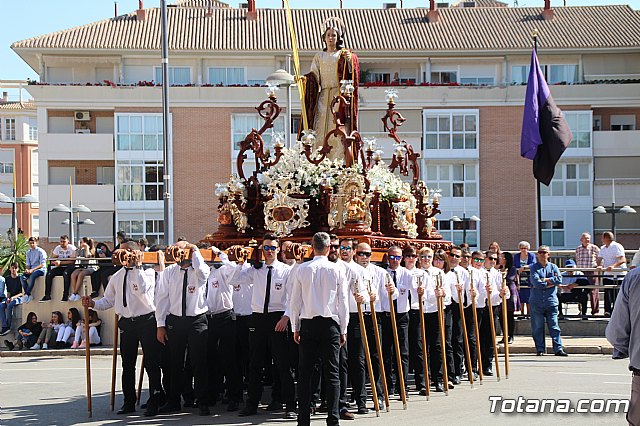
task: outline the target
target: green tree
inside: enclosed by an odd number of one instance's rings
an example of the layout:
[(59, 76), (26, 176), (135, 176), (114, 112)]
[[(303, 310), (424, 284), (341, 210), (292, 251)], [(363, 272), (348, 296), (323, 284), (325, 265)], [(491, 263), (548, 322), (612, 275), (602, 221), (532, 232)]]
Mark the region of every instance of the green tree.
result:
[(4, 276), (9, 274), (9, 265), (14, 262), (17, 262), (19, 266), (19, 271), (23, 271), (26, 267), (26, 253), (29, 247), (27, 238), (22, 234), (18, 234), (17, 238), (14, 239), (10, 234), (9, 239), (0, 248), (0, 269), (4, 272)]

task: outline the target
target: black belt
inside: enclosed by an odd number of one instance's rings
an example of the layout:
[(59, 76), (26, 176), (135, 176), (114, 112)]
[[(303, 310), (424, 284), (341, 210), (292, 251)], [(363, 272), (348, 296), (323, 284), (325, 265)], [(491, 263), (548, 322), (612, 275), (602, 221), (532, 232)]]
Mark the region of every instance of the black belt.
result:
[(207, 314), (207, 317), (210, 319), (219, 319), (228, 317), (233, 315), (233, 309), (231, 309), (226, 311), (215, 314)]
[(632, 374), (634, 376), (640, 376), (640, 370), (633, 368), (631, 368)]
[(155, 312), (151, 312), (149, 313), (134, 317), (122, 317), (122, 319), (126, 319), (131, 321), (134, 322), (144, 320), (148, 320), (155, 317)]
[(183, 316), (185, 317), (174, 315), (175, 314), (170, 314), (167, 316), (172, 317), (178, 319), (184, 319), (195, 320), (205, 316), (207, 315), (204, 313), (203, 313), (195, 316)]

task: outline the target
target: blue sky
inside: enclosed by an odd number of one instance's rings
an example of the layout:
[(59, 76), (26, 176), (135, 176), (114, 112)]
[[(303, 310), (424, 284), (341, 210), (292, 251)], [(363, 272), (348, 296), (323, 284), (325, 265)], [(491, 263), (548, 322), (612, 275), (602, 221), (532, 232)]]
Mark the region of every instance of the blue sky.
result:
[[(44, 0), (10, 1), (4, 0), (2, 6), (2, 31), (0, 31), (0, 80), (22, 79), (37, 79), (36, 73), (28, 66), (10, 49), (10, 45), (16, 41), (65, 29), (112, 17), (114, 13), (114, 2), (110, 0)], [(640, 0), (566, 0), (568, 5), (628, 4), (636, 10), (640, 10)], [(343, 0), (344, 8), (381, 7), (383, 2), (395, 2), (399, 5), (401, 0)], [(138, 0), (118, 0), (119, 15), (135, 10), (138, 4)], [(281, 0), (256, 0), (258, 8), (281, 8)], [(428, 0), (404, 0), (404, 7), (421, 7), (428, 6)], [(542, 6), (545, 0), (518, 0), (520, 6)], [(292, 8), (307, 7), (312, 3), (308, 0), (289, 0)], [(339, 8), (339, 0), (324, 0), (323, 4), (328, 8)], [(145, 0), (145, 7), (158, 7), (161, 0)], [(233, 7), (237, 7), (239, 2), (235, 0), (227, 2)], [(552, 6), (562, 4), (560, 0), (552, 0)], [(168, 0), (169, 5), (174, 0)]]

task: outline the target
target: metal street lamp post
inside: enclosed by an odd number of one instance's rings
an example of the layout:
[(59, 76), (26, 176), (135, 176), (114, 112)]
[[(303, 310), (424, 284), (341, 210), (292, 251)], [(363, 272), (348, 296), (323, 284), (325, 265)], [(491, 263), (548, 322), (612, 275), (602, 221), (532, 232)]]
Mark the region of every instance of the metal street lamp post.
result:
[(615, 198), (615, 179), (612, 179), (612, 201), (610, 209), (600, 205), (593, 209), (593, 213), (600, 214), (606, 214), (610, 213), (612, 215), (611, 226), (611, 230), (615, 238), (616, 232), (616, 214), (622, 213), (623, 214), (635, 214), (638, 212), (628, 205), (624, 205), (623, 207), (619, 208), (616, 207)]
[[(70, 201), (70, 205), (59, 204), (51, 210), (53, 211), (69, 213), (69, 218), (62, 222), (62, 224), (69, 224), (69, 234), (71, 243), (75, 245), (75, 240), (74, 225), (77, 224), (78, 234), (79, 232), (79, 225), (82, 224), (92, 225), (96, 223), (88, 219), (81, 221), (79, 215), (81, 213), (88, 213), (92, 211), (82, 203), (75, 207), (71, 206), (71, 199)], [(78, 219), (74, 220), (74, 212), (77, 216)], [(88, 221), (92, 223), (86, 222)]]
[[(291, 122), (292, 118), (291, 105), (291, 87), (295, 82), (295, 77), (288, 72), (282, 69), (278, 69), (267, 77), (265, 81), (268, 85), (272, 85), (287, 88), (287, 110), (285, 126), (285, 135), (288, 147), (291, 148)], [(290, 65), (288, 65), (289, 69)]]
[(26, 194), (22, 197), (15, 197), (15, 189), (14, 192), (14, 196), (10, 197), (5, 194), (0, 192), (0, 203), (5, 203), (12, 204), (12, 234), (15, 239), (17, 236), (18, 225), (17, 220), (17, 204), (24, 204), (39, 203), (38, 198), (30, 194)]
[(463, 243), (467, 244), (466, 243), (467, 230), (469, 226), (469, 222), (480, 222), (480, 218), (478, 216), (474, 215), (468, 218), (466, 216), (466, 212), (463, 212), (463, 217), (461, 218), (456, 215), (452, 216), (449, 221), (456, 222), (463, 222), (462, 227), (463, 225)]

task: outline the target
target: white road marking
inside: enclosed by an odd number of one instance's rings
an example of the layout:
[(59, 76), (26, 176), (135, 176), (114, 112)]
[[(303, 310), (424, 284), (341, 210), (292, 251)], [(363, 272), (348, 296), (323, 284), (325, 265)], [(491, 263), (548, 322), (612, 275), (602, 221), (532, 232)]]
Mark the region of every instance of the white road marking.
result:
[(626, 374), (618, 373), (601, 373), (581, 372), (569, 372), (564, 371), (560, 372), (556, 372), (556, 374), (573, 375), (583, 375), (604, 376), (622, 376), (629, 377), (630, 373)]
[(589, 395), (608, 396), (614, 396), (629, 397), (629, 394), (606, 393), (601, 393), (581, 392), (576, 392), (564, 391), (566, 392), (561, 392), (559, 393), (566, 394)]

